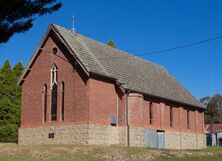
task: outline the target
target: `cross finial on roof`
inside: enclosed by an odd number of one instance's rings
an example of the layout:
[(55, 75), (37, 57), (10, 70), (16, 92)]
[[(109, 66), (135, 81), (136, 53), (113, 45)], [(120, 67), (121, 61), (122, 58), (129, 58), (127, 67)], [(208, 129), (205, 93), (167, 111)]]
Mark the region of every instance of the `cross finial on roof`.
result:
[(72, 25), (71, 32), (75, 33), (73, 32), (75, 32), (74, 23), (74, 16), (72, 16)]

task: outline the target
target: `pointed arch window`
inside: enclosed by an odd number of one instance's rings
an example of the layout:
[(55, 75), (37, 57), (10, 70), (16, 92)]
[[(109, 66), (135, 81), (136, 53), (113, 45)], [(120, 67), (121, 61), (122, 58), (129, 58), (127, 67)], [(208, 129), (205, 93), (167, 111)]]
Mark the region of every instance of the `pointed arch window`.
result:
[(170, 106), (170, 127), (173, 127), (173, 106)]
[(56, 84), (57, 84), (57, 67), (54, 63), (51, 69), (51, 85)]
[(57, 66), (54, 64), (51, 69), (51, 121), (57, 121), (57, 81), (58, 75)]
[(44, 116), (43, 115), (44, 118), (44, 122), (48, 121), (47, 120), (46, 117), (47, 119), (47, 86), (45, 83), (44, 87), (43, 96), (43, 106), (44, 110), (43, 108)]
[(61, 93), (62, 91), (61, 95), (62, 93), (61, 98), (61, 109), (62, 117), (62, 121), (64, 121), (64, 106), (65, 92), (65, 86), (64, 82), (62, 82), (62, 86)]
[(154, 116), (153, 112), (154, 114), (153, 109), (154, 111), (153, 107), (153, 103), (154, 102), (150, 101), (149, 108), (149, 113), (150, 125), (153, 124), (154, 118), (153, 114)]
[(191, 128), (190, 127), (190, 112), (191, 111), (187, 110), (187, 129)]

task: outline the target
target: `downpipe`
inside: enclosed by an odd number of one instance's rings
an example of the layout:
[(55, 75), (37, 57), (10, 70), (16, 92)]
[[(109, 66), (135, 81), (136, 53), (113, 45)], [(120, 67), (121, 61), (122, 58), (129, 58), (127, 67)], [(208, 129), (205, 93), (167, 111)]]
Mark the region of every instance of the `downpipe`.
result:
[(128, 112), (129, 114), (128, 109), (128, 99), (130, 91), (129, 89), (126, 93), (126, 121), (127, 133), (126, 138), (127, 136), (126, 140), (127, 138), (127, 147), (131, 146), (130, 145), (130, 135), (129, 120), (129, 116)]

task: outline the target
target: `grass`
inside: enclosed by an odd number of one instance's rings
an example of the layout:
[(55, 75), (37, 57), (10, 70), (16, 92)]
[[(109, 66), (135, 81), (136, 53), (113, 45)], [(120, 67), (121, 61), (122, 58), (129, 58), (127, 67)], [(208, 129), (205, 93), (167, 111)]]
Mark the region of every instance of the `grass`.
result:
[(154, 160), (155, 161), (222, 161), (222, 155), (217, 155), (219, 156), (215, 156), (199, 157), (161, 157)]
[(144, 148), (128, 147), (130, 148), (124, 147), (105, 146), (67, 145), (35, 145), (19, 146), (15, 144), (0, 144), (0, 161), (105, 161), (134, 161), (132, 160), (140, 161), (144, 161), (148, 160), (153, 161), (222, 161), (222, 147), (211, 147), (206, 149), (200, 150), (164, 150)]
[(0, 157), (0, 161), (98, 161), (100, 160), (86, 157), (80, 157), (68, 158), (62, 157), (56, 158), (44, 159), (36, 158), (28, 157), (24, 157), (20, 156), (22, 157), (6, 156), (2, 156), (4, 157)]

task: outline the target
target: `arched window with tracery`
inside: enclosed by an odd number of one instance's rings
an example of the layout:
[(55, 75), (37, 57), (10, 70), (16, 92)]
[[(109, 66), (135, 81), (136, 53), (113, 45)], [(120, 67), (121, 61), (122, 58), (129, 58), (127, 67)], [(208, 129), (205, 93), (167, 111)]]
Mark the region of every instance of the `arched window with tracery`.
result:
[(57, 66), (54, 64), (51, 69), (51, 121), (56, 121), (57, 119), (57, 85), (58, 73)]

